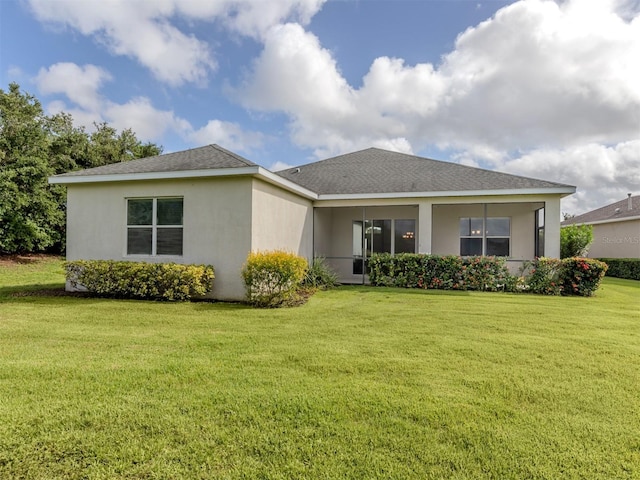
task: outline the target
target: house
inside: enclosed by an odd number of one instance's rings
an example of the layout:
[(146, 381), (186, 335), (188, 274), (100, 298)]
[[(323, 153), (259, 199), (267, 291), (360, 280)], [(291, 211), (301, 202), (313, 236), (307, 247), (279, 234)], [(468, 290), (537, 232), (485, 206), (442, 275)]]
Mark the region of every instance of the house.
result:
[(505, 256), (515, 270), (524, 261), (542, 255), (559, 257), (560, 199), (576, 191), (573, 186), (512, 175), (372, 148), (274, 173), (215, 144), (194, 149), (58, 175), (48, 181), (67, 186), (67, 259), (103, 259), (212, 264), (217, 269), (212, 297), (230, 300), (243, 298), (244, 292), (240, 271), (249, 251), (280, 249), (292, 251), (307, 258), (324, 257), (343, 282), (360, 283), (367, 282), (367, 257), (376, 252), (416, 252), (438, 254)]
[(562, 222), (562, 226), (575, 225), (593, 225), (593, 242), (589, 248), (587, 256), (594, 258), (640, 258), (640, 196), (633, 196), (630, 192), (627, 198), (569, 219)]

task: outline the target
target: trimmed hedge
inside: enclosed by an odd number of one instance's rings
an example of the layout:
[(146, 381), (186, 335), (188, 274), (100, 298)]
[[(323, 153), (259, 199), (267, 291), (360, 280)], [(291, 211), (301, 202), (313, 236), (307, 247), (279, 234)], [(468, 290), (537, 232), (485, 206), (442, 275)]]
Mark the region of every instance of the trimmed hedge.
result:
[(550, 258), (539, 258), (532, 262), (526, 262), (519, 277), (512, 276), (508, 271), (505, 258), (499, 257), (474, 257), (442, 256), (423, 254), (404, 254), (393, 256), (389, 254), (373, 254), (369, 260), (369, 278), (372, 285), (412, 288), (434, 289), (527, 292), (539, 294), (591, 296), (598, 288), (608, 266), (604, 263), (593, 259), (574, 257), (562, 260)]
[(208, 265), (185, 265), (173, 263), (155, 263), (101, 260), (90, 261), (74, 261), (66, 262), (65, 266), (67, 279), (73, 288), (84, 287), (87, 291), (100, 296), (153, 300), (186, 301), (196, 297), (202, 297), (212, 290), (212, 282), (215, 277), (214, 268)]
[(493, 291), (510, 289), (515, 280), (508, 272), (505, 259), (501, 257), (463, 257), (450, 255), (443, 256), (424, 254), (401, 254), (393, 256), (386, 253), (372, 255), (369, 260), (369, 278), (372, 285), (412, 288), (459, 290), (474, 290)]
[(600, 258), (597, 259), (607, 264), (609, 268), (606, 273), (607, 276), (625, 279), (640, 280), (640, 258)]
[(276, 250), (264, 252), (253, 252), (249, 254), (241, 272), (247, 294), (247, 299), (250, 304), (257, 307), (276, 307), (294, 304), (298, 299), (298, 293), (308, 268), (307, 259), (289, 252)]

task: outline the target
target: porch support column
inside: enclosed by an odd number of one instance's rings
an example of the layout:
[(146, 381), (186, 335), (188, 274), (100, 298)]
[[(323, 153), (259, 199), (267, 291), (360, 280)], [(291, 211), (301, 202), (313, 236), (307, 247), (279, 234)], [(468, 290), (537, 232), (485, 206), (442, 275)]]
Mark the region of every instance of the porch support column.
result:
[(545, 200), (545, 211), (544, 251), (545, 257), (556, 258), (560, 258), (560, 219), (561, 215), (560, 206), (560, 198), (554, 198)]
[(430, 254), (432, 249), (432, 201), (420, 201), (418, 204), (418, 253), (423, 253)]

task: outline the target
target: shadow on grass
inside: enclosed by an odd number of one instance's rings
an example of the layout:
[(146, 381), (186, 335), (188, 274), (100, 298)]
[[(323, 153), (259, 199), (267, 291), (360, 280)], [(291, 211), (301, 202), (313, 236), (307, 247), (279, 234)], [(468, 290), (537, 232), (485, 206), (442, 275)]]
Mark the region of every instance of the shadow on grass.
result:
[(367, 285), (343, 285), (335, 289), (342, 291), (351, 291), (361, 293), (384, 293), (395, 294), (399, 293), (415, 295), (433, 295), (456, 296), (466, 296), (470, 295), (472, 291), (458, 290), (430, 289), (409, 288), (395, 287), (382, 287)]
[(65, 290), (64, 284), (60, 283), (40, 283), (38, 284), (33, 284), (9, 286), (0, 287), (0, 298), (5, 298), (9, 297), (11, 298), (33, 296), (69, 296)]
[(0, 287), (0, 302), (5, 301), (19, 302), (22, 301), (36, 302), (42, 304), (57, 304), (64, 300), (75, 301), (82, 301), (92, 305), (97, 303), (112, 302), (131, 302), (165, 304), (178, 304), (180, 303), (191, 304), (195, 310), (205, 310), (214, 307), (219, 310), (251, 309), (250, 305), (240, 302), (226, 302), (203, 299), (197, 299), (190, 302), (180, 302), (159, 300), (151, 300), (111, 297), (107, 296), (96, 295), (89, 292), (69, 292), (65, 290), (65, 285), (60, 283), (43, 283), (41, 284), (34, 284)]

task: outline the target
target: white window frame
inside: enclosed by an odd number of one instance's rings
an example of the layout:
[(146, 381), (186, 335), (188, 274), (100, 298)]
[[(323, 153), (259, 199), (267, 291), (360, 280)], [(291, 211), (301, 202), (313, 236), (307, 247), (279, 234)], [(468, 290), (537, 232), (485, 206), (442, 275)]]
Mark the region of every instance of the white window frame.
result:
[[(126, 256), (133, 257), (154, 257), (158, 256), (163, 257), (182, 257), (184, 254), (184, 197), (178, 196), (168, 196), (166, 197), (132, 197), (126, 198), (126, 219), (127, 219), (125, 244)], [(183, 201), (183, 221), (181, 225), (158, 225), (157, 212), (157, 203), (159, 199), (178, 199)], [(179, 228), (183, 229), (182, 246), (183, 254), (157, 254), (157, 232), (158, 228), (163, 229)], [(129, 200), (152, 200), (152, 225), (129, 225), (128, 221), (129, 213)], [(151, 254), (129, 254), (128, 235), (129, 229), (137, 229), (147, 229), (151, 228), (152, 232), (151, 247)]]

